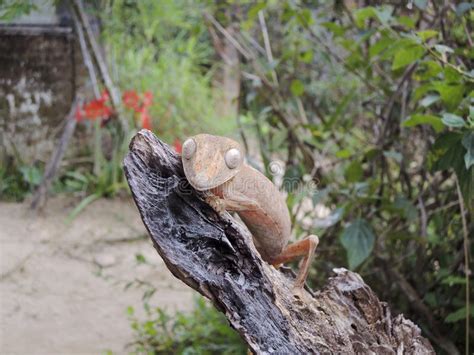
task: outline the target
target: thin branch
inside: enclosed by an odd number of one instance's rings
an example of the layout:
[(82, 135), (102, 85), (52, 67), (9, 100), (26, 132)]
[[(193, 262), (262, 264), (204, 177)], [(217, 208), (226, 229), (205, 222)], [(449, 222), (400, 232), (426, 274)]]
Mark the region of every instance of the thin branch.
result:
[(46, 202), (48, 192), (53, 180), (57, 173), (62, 159), (68, 146), (70, 140), (74, 132), (77, 122), (75, 116), (77, 110), (82, 104), (82, 99), (76, 97), (71, 105), (70, 110), (66, 118), (66, 124), (58, 144), (46, 166), (42, 181), (36, 191), (30, 207), (33, 211), (43, 207)]
[[(271, 65), (273, 65), (274, 59), (272, 53), (269, 36), (267, 29), (264, 14), (262, 9), (258, 13), (259, 20), (263, 36), (265, 49), (268, 61)], [(275, 70), (273, 69), (272, 68), (271, 72), (274, 83), (274, 85), (278, 86), (279, 84), (277, 75)]]
[[(82, 0), (74, 0), (74, 8), (86, 32), (87, 38), (91, 47), (93, 55), (95, 59), (105, 86), (109, 93), (111, 98), (112, 104), (116, 111), (118, 112), (121, 102), (119, 90), (114, 84), (110, 76), (105, 59), (102, 55), (100, 47), (94, 35), (84, 8)], [(118, 117), (124, 132), (128, 132), (128, 122), (119, 115)]]
[(73, 8), (71, 11), (76, 31), (78, 37), (81, 50), (82, 57), (85, 64), (88, 70), (89, 75), (92, 85), (94, 93), (95, 98), (97, 99), (101, 96), (96, 73), (93, 62), (88, 49), (85, 39), (83, 30), (81, 24)]
[(456, 186), (458, 197), (461, 215), (463, 230), (464, 252), (464, 267), (466, 284), (465, 291), (466, 306), (465, 331), (465, 354), (469, 355), (469, 339), (470, 317), (470, 275), (471, 273), (469, 267), (469, 248), (468, 231), (466, 217), (466, 212), (464, 202), (459, 183), (457, 176), (455, 175)]

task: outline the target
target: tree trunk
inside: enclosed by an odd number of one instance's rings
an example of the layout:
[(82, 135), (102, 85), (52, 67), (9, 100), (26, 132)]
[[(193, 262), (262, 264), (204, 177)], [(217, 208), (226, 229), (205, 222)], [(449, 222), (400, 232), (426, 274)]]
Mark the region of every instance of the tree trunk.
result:
[(189, 185), (184, 177), (180, 157), (167, 145), (159, 140), (150, 131), (142, 130), (132, 140), (129, 153), (124, 161), (125, 171), (133, 196), (156, 249), (172, 273), (179, 279), (211, 300), (216, 307), (225, 314), (231, 324), (241, 335), (253, 352), (294, 354), (327, 353), (425, 354), (435, 353), (429, 341), (421, 336), (419, 327), (401, 315), (393, 317), (387, 304), (380, 301), (358, 274), (341, 268), (334, 270), (335, 274), (322, 289), (313, 295), (310, 290), (303, 299), (297, 298), (292, 294), (293, 275), (274, 268), (261, 259), (252, 242), (248, 231), (228, 215), (220, 217), (202, 200), (202, 196)]

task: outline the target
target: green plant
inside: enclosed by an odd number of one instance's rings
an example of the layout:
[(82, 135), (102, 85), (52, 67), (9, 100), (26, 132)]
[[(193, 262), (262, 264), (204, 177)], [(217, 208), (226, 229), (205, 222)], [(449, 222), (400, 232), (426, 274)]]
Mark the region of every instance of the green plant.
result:
[(0, 167), (0, 200), (17, 201), (21, 201), (35, 189), (40, 184), (42, 177), (42, 172), (36, 165), (24, 165), (18, 166), (14, 164), (9, 164), (8, 166)]
[(146, 1), (132, 2), (121, 0), (119, 1), (106, 1), (102, 12), (103, 26), (102, 37), (110, 54), (109, 58), (113, 67), (117, 68), (117, 79), (124, 90), (135, 89), (139, 91), (149, 90), (154, 94), (155, 102), (150, 109), (152, 117), (152, 128), (161, 138), (170, 141), (196, 132), (205, 131), (220, 133), (229, 133), (235, 126), (235, 121), (216, 116), (216, 108), (219, 98), (218, 93), (212, 89), (213, 63), (213, 51), (206, 26), (202, 20), (202, 12), (206, 7), (203, 2), (182, 0), (178, 1)]
[[(439, 348), (451, 354), (456, 347), (469, 349), (470, 296), (472, 292), (469, 269), (470, 255), (468, 235), (473, 231), (472, 218), (474, 196), (473, 131), (474, 83), (472, 41), (473, 10), (471, 4), (428, 1), (387, 5), (357, 6), (345, 2), (308, 4), (304, 1), (263, 2), (235, 6), (231, 20), (240, 27), (242, 35), (234, 36), (242, 56), (246, 59), (243, 70), (247, 72), (242, 105), (246, 132), (256, 132), (264, 163), (276, 158), (287, 161), (284, 186), (289, 194), (288, 203), (294, 215), (296, 235), (318, 234), (321, 238), (322, 257), (315, 262), (316, 274), (315, 284), (320, 284), (334, 266), (345, 264), (361, 273), (381, 296), (418, 323)], [(294, 188), (294, 180), (304, 184), (309, 177), (317, 186), (311, 208), (307, 208), (309, 196)], [(301, 223), (307, 216), (311, 221), (317, 217), (315, 210), (322, 205), (330, 211), (321, 223)], [(267, 40), (263, 50), (248, 38)], [(262, 26), (262, 17), (271, 20)]]
[(194, 309), (189, 313), (178, 312), (172, 316), (160, 308), (152, 308), (145, 304), (146, 320), (139, 320), (135, 314), (133, 307), (129, 307), (127, 311), (135, 337), (134, 342), (130, 345), (134, 353), (143, 354), (246, 354), (246, 346), (235, 331), (231, 329), (224, 315), (218, 311), (200, 296), (195, 299)]

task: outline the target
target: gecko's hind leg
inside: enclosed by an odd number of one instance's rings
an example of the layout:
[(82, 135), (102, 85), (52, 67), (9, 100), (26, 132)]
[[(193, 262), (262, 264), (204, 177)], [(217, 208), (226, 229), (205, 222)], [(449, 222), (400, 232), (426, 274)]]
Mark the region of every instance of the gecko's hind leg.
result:
[(319, 242), (319, 238), (315, 235), (311, 235), (301, 240), (296, 242), (289, 245), (278, 255), (271, 260), (271, 264), (275, 266), (292, 260), (300, 256), (304, 256), (298, 275), (294, 284), (294, 288), (297, 293), (301, 292), (304, 286), (309, 270), (311, 263), (314, 258), (315, 251)]

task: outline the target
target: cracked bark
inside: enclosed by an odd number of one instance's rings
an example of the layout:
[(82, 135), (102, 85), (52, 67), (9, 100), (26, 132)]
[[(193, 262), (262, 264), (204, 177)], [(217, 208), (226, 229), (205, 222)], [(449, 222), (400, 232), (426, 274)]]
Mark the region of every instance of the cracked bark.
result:
[(132, 140), (129, 152), (124, 161), (125, 173), (140, 214), (156, 249), (173, 275), (212, 301), (217, 308), (224, 313), (232, 326), (237, 330), (254, 353), (284, 353), (288, 354), (331, 353), (424, 354), (435, 352), (428, 340), (421, 336), (420, 329), (412, 322), (401, 315), (393, 317), (387, 304), (380, 301), (358, 274), (344, 269), (334, 269), (335, 274), (320, 291), (301, 300), (293, 296), (291, 288), (293, 281), (292, 273), (276, 270), (261, 259), (252, 242), (248, 231), (229, 216), (220, 217), (203, 201), (200, 194), (191, 188), (184, 177), (180, 157), (167, 145), (154, 136), (150, 131), (142, 130)]

